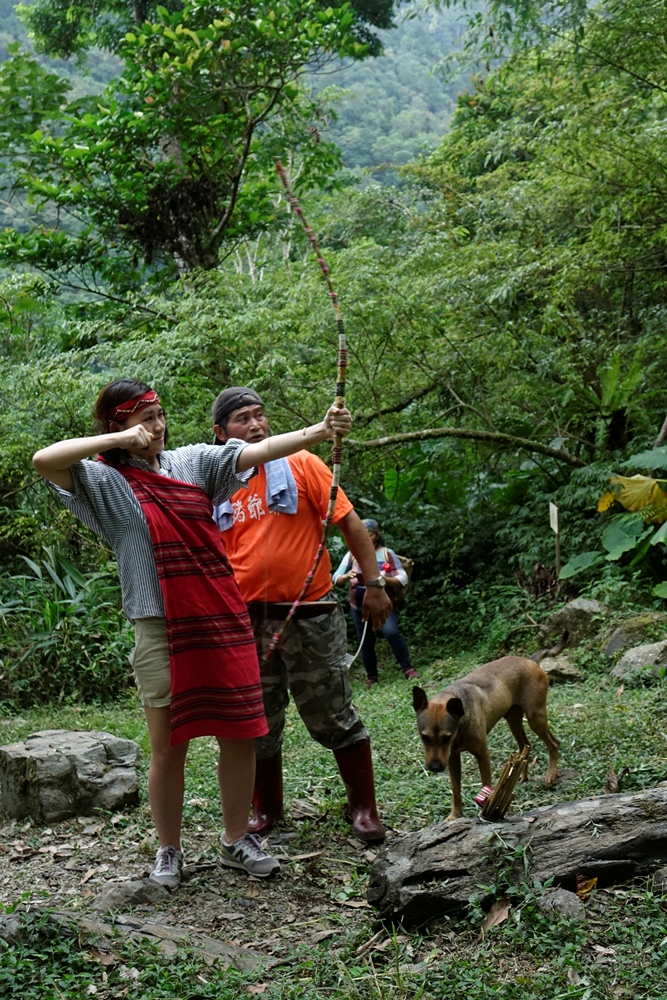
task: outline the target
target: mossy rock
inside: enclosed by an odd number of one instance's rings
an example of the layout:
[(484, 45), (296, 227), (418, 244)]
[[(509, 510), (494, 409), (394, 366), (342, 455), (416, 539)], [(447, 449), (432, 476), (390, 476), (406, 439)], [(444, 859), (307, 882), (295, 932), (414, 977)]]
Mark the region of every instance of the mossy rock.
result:
[(540, 632), (540, 639), (545, 641), (551, 637), (561, 636), (564, 631), (568, 631), (568, 647), (576, 646), (583, 640), (595, 635), (602, 626), (602, 621), (608, 614), (608, 608), (601, 602), (584, 598), (576, 598), (552, 613)]
[(656, 683), (664, 679), (667, 668), (667, 639), (660, 642), (644, 644), (632, 648), (625, 652), (611, 672), (612, 678), (630, 686), (642, 686)]
[(667, 613), (661, 612), (645, 612), (618, 623), (614, 629), (607, 631), (602, 641), (601, 650), (609, 659), (613, 659), (617, 654), (635, 645), (648, 642), (652, 640), (658, 641), (667, 638)]

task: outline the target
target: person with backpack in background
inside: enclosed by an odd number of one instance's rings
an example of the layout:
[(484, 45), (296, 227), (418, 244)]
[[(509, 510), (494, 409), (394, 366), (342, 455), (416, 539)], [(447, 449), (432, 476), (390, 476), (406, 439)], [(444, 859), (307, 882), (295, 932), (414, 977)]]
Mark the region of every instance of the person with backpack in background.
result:
[[(386, 590), (392, 601), (393, 608), (384, 625), (379, 630), (389, 643), (397, 662), (405, 677), (410, 680), (418, 679), (419, 675), (412, 664), (407, 643), (399, 629), (396, 605), (403, 596), (408, 585), (408, 575), (399, 557), (386, 546), (376, 519), (368, 518), (362, 522), (368, 532), (374, 547), (379, 570), (386, 581)], [(365, 628), (361, 610), (366, 587), (361, 568), (348, 550), (333, 576), (334, 585), (341, 586), (349, 582), (349, 600), (352, 617), (361, 646), (361, 655), (367, 677), (367, 688), (379, 683), (376, 651), (376, 635), (372, 628)]]

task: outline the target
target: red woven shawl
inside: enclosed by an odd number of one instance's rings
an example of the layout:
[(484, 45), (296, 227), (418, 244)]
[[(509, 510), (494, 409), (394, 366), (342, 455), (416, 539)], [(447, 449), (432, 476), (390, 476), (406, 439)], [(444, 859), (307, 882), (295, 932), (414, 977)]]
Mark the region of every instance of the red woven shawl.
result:
[(266, 734), (268, 730), (264, 714), (258, 660), (249, 616), (234, 577), (218, 530), (212, 519), (212, 503), (201, 488), (146, 470), (125, 466), (118, 468), (136, 495), (148, 524), (165, 606), (171, 675), (171, 728), (170, 745), (177, 745), (199, 736), (250, 738)]

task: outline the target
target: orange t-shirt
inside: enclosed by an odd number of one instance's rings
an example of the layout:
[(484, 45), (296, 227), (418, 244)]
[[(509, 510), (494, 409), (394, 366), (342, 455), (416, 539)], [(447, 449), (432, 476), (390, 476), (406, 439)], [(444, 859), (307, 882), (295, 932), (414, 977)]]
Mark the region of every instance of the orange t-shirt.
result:
[[(298, 507), (296, 515), (268, 512), (266, 501), (266, 474), (263, 466), (259, 467), (259, 474), (250, 480), (248, 487), (238, 490), (230, 500), (234, 509), (234, 523), (222, 535), (239, 588), (246, 603), (253, 601), (272, 602), (296, 600), (313, 563), (322, 532), (322, 522), (326, 516), (332, 477), (331, 470), (316, 456), (306, 451), (302, 451), (288, 458), (298, 491)], [(322, 597), (332, 588), (330, 559), (326, 549), (305, 600), (312, 601)], [(333, 520), (336, 524), (354, 508), (339, 488)]]

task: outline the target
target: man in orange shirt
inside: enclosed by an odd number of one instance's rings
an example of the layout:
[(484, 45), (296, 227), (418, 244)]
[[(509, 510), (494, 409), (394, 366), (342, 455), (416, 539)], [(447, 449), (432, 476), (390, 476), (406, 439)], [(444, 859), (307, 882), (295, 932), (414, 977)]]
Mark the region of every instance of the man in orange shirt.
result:
[[(313, 563), (327, 509), (332, 476), (327, 466), (318, 458), (306, 451), (261, 467), (247, 489), (241, 489), (215, 512), (241, 593), (249, 608), (260, 660), (264, 705), (270, 733), (255, 742), (257, 768), (249, 832), (262, 833), (281, 817), (283, 808), (282, 737), (290, 691), (309, 733), (317, 742), (333, 751), (346, 790), (355, 835), (366, 841), (382, 840), (386, 833), (377, 813), (369, 736), (354, 706), (348, 673), (346, 625), (341, 607), (332, 595), (330, 559), (325, 551), (306, 598), (268, 663), (264, 658), (272, 636), (299, 592)], [(362, 612), (376, 630), (382, 626), (392, 609), (384, 589), (371, 539), (345, 494), (339, 489), (333, 521), (343, 534), (368, 583)], [(220, 393), (212, 407), (215, 437), (221, 444), (232, 438), (253, 442), (264, 440), (271, 433), (261, 398), (253, 390), (237, 386)]]

